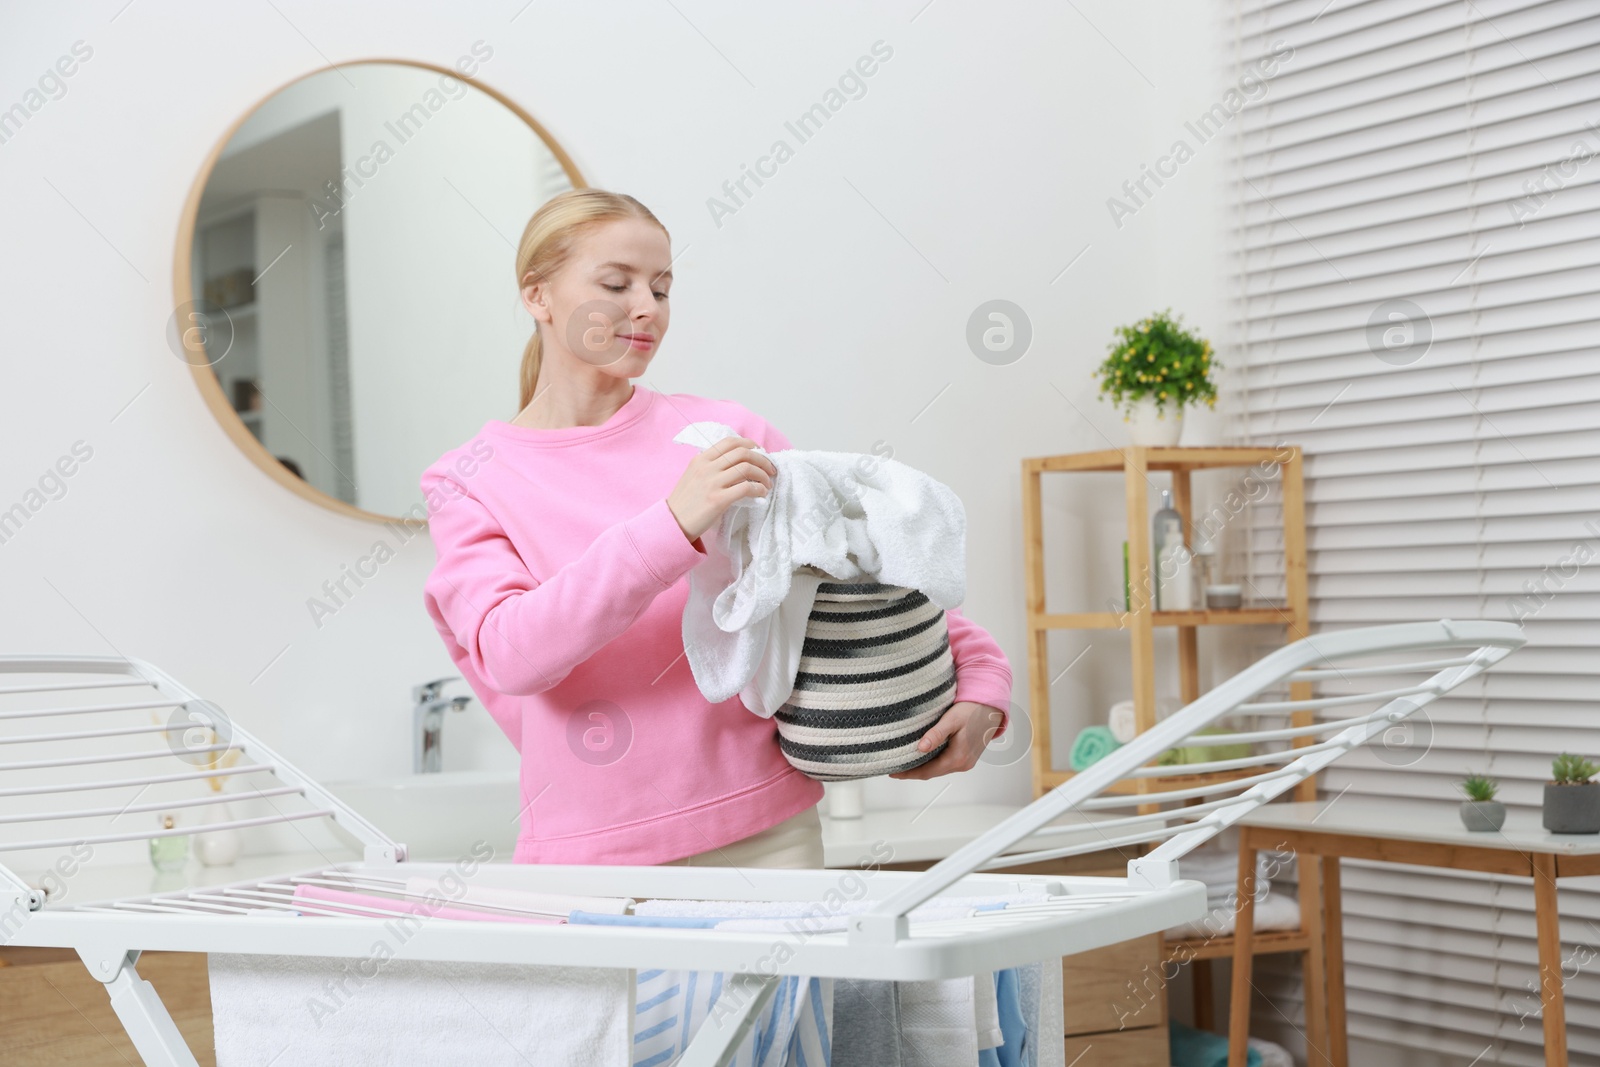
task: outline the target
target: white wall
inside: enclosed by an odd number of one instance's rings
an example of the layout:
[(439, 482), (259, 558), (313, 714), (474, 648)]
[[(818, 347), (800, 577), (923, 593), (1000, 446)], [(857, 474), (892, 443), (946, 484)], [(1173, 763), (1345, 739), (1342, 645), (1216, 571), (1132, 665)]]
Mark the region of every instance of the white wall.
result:
[[(1221, 328), (1220, 144), (1203, 151), (1118, 230), (1104, 201), (1168, 147), (1185, 118), (1211, 104), (1213, 7), (1192, 2), (1039, 4), (609, 5), (490, 3), (419, 6), (138, 4), (112, 0), (74, 8), (11, 7), (0, 43), (6, 108), (80, 38), (94, 53), (0, 148), (0, 191), (11, 205), (0, 282), (10, 313), (0, 317), (9, 407), (0, 423), (0, 507), (18, 501), (79, 438), (95, 453), (0, 551), (0, 649), (149, 657), (213, 698), (315, 776), (407, 771), (410, 685), (452, 671), (420, 601), (433, 550), (416, 537), (319, 630), (305, 602), (389, 531), (318, 509), (274, 484), (231, 446), (165, 340), (176, 226), (199, 163), (234, 118), (262, 96), (328, 60), (406, 56), (448, 65), (480, 39), (495, 49), (481, 76), (544, 121), (592, 184), (638, 195), (671, 229), (678, 259), (674, 325), (646, 385), (741, 400), (804, 446), (867, 451), (877, 439), (959, 491), (970, 514), (968, 613), (993, 631), (1013, 661), (1016, 703), (1027, 704), (1018, 475), (1020, 458), (1122, 443), (1122, 422), (1094, 397), (1090, 375), (1116, 325), (1169, 305), (1208, 331)], [(1080, 590), (1122, 538), (1119, 485), (1091, 489), (1063, 478), (1047, 487), (1054, 594)], [(776, 140), (880, 39), (894, 54), (735, 214), (714, 225), (705, 203)], [(1029, 798), (1026, 759), (932, 782), (870, 782), (869, 805)], [(1054, 687), (1063, 734), (1116, 697), (1126, 658), (1111, 635)], [(1026, 308), (1035, 336), (1026, 358), (1001, 368), (977, 360), (963, 342), (968, 314), (996, 296)], [(497, 730), (482, 713), (449, 722), (445, 768), (515, 763)], [(516, 351), (507, 351), (495, 401), (514, 405)], [(487, 277), (510, 276), (508, 249), (483, 244)]]

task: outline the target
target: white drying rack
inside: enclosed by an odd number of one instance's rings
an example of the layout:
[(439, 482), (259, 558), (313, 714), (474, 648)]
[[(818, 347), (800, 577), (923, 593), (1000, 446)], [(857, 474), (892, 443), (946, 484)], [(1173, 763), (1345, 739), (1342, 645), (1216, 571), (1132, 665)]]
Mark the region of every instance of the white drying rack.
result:
[[(867, 880), (871, 908), (848, 918), (847, 929), (808, 934), (782, 960), (770, 959), (771, 933), (641, 926), (544, 925), (427, 917), (399, 953), (414, 960), (730, 971), (750, 995), (720, 1025), (704, 1024), (679, 1063), (684, 1067), (725, 1066), (785, 975), (913, 981), (963, 977), (1080, 952), (1196, 920), (1206, 912), (1205, 887), (1179, 878), (1177, 859), (1267, 802), (1494, 664), (1525, 642), (1519, 627), (1504, 622), (1445, 620), (1315, 634), (1272, 653), (922, 872), (875, 870)], [(75, 754), (0, 763), (0, 798), (32, 798), (202, 780), (217, 773), (272, 782), (226, 795), (230, 805), (263, 805), (270, 813), (170, 830), (108, 832), (107, 819), (208, 803), (209, 797), (0, 815), (0, 829), (97, 820), (97, 827), (0, 841), (0, 857), (43, 855), (225, 827), (304, 828), (310, 819), (337, 826), (362, 849), (363, 859), (216, 886), (81, 903), (55, 902), (0, 863), (0, 943), (73, 949), (108, 990), (113, 1006), (146, 1065), (193, 1067), (196, 1062), (153, 987), (134, 970), (141, 950), (366, 957), (383, 924), (403, 911), (353, 915), (292, 897), (294, 885), (322, 883), (380, 894), (398, 878), (445, 876), (447, 864), (407, 862), (404, 848), (207, 703), (154, 666), (132, 658), (0, 657), (0, 675), (32, 679), (0, 689), (0, 698), (44, 699), (55, 706), (0, 710), (0, 758), (15, 744), (63, 748)], [(472, 884), (579, 896), (816, 902), (837, 891), (841, 870), (762, 870), (759, 883), (733, 868), (485, 864), (472, 875)], [(1133, 854), (1126, 878), (978, 873), (1071, 855), (1124, 849)], [(968, 918), (915, 921), (906, 913), (931, 899), (999, 894), (1045, 890), (1047, 902), (972, 913)], [(186, 761), (177, 774), (62, 780), (60, 771), (164, 759)], [(1170, 766), (1154, 763), (1169, 748), (1251, 744), (1252, 756)], [(1118, 795), (1107, 790), (1131, 779), (1185, 779), (1209, 772), (1230, 772), (1231, 779)], [(167, 709), (167, 723), (52, 732), (54, 722), (86, 723)], [(1292, 725), (1196, 735), (1225, 717), (1259, 723), (1284, 716)], [(1340, 692), (1307, 698), (1256, 700), (1297, 681)], [(166, 747), (86, 753), (92, 739), (132, 745), (165, 737)], [(242, 750), (240, 763), (219, 773), (205, 762), (229, 748)], [(199, 723), (220, 726), (218, 739), (180, 745)], [(100, 703), (99, 689), (147, 689)], [(1008, 853), (1026, 839), (1047, 847)], [(749, 973), (751, 959), (762, 956), (762, 973)]]

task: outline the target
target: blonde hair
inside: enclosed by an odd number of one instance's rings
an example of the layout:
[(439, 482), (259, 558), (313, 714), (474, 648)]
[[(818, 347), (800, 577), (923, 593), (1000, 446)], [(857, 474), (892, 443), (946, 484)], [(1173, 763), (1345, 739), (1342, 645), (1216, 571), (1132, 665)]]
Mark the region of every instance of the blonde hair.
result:
[[(527, 283), (530, 273), (537, 279), (549, 279), (565, 264), (580, 237), (593, 225), (625, 218), (639, 218), (657, 226), (670, 239), (666, 229), (647, 207), (630, 195), (593, 188), (579, 188), (562, 192), (539, 207), (528, 221), (518, 244), (515, 262), (519, 290)], [(542, 340), (537, 326), (525, 349), (521, 367), (519, 411), (530, 403), (534, 395), (542, 359)]]

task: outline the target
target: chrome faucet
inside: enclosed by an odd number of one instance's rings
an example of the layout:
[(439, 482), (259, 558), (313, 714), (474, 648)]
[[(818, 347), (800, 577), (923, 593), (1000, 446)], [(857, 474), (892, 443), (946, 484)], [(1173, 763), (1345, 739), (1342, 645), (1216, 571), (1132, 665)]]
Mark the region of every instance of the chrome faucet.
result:
[(471, 696), (463, 695), (447, 698), (442, 697), (442, 690), (449, 682), (459, 680), (459, 676), (450, 676), (413, 687), (413, 733), (414, 773), (438, 773), (441, 769), (442, 724), (446, 710), (462, 711), (471, 701)]

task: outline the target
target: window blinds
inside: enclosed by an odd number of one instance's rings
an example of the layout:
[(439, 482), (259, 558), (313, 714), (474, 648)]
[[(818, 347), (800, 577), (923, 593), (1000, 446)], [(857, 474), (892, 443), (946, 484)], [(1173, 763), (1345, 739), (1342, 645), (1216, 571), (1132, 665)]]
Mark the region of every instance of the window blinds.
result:
[[(1306, 456), (1309, 584), (1316, 630), (1447, 616), (1522, 620), (1531, 643), (1478, 684), (1432, 706), (1411, 752), (1360, 749), (1323, 776), (1322, 792), (1417, 797), (1455, 808), (1455, 782), (1471, 768), (1497, 777), (1509, 807), (1536, 810), (1556, 752), (1600, 753), (1600, 152), (1600, 5), (1591, 0), (1235, 0), (1233, 18), (1238, 69), (1292, 48), (1261, 96), (1233, 120), (1238, 441), (1301, 444)], [(1390, 1046), (1394, 1062), (1542, 1064), (1532, 894), (1526, 881), (1345, 862), (1350, 1038)], [(1600, 879), (1561, 882), (1571, 1062), (1600, 1064)], [(1249, 518), (1246, 592), (1253, 600), (1283, 599), (1280, 519), (1268, 501)], [(1299, 996), (1286, 960), (1267, 994), (1292, 1016)], [(1264, 1031), (1277, 1016), (1256, 1011)]]

